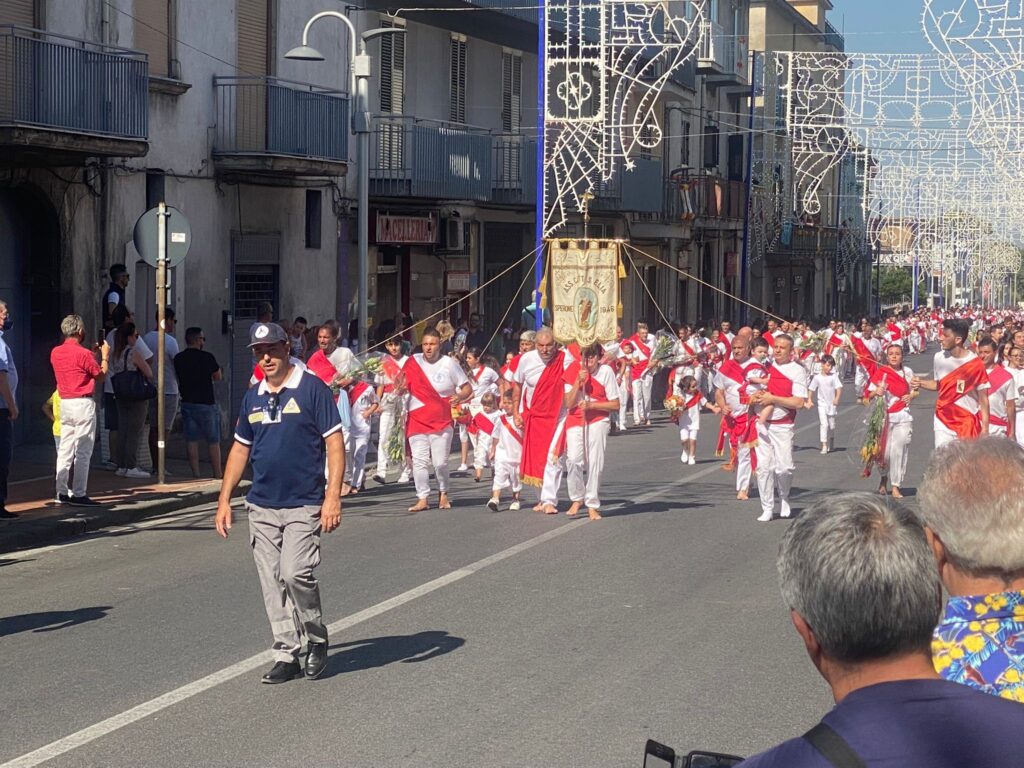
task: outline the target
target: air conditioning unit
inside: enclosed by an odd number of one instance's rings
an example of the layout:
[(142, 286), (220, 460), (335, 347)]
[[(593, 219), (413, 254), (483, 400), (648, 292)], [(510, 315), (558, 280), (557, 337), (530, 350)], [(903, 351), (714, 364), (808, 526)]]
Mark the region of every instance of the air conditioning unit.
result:
[(465, 239), (464, 224), (461, 218), (450, 217), (443, 220), (443, 233), (444, 237), (442, 249), (446, 251), (461, 252), (465, 251)]

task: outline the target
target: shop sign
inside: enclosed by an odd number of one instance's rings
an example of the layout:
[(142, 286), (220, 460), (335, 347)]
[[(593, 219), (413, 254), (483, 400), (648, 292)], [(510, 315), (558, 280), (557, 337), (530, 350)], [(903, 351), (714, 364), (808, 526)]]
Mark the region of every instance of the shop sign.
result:
[(433, 215), (425, 216), (411, 216), (384, 214), (376, 214), (375, 240), (376, 244), (436, 244), (438, 240), (438, 228), (436, 219)]

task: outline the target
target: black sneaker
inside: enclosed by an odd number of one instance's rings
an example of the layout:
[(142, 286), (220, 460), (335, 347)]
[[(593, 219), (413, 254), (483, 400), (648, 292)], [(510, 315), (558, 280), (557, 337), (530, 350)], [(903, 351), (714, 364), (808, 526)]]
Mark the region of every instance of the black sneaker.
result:
[(290, 662), (277, 661), (269, 672), (263, 675), (261, 679), (262, 683), (267, 684), (280, 684), (303, 676), (302, 666), (296, 661)]
[(78, 497), (76, 496), (71, 496), (69, 502), (72, 506), (86, 507), (90, 507), (92, 508), (101, 506), (101, 504), (87, 496)]
[(71, 503), (71, 499), (70, 495), (66, 494), (58, 494), (56, 501), (57, 505), (69, 504)]
[(3, 507), (0, 507), (0, 519), (17, 519), (18, 515), (7, 510)]

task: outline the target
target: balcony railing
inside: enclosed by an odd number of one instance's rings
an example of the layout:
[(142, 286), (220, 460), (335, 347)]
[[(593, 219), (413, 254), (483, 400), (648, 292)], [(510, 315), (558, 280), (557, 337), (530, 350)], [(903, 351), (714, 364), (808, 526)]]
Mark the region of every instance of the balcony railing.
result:
[(843, 35), (839, 33), (836, 29), (830, 22), (826, 21), (824, 37), (825, 45), (833, 48), (838, 51), (845, 51), (845, 41)]
[(539, 13), (537, 8), (529, 8), (523, 6), (539, 6), (541, 3), (533, 2), (524, 2), (521, 0), (471, 0), (473, 5), (483, 8), (492, 9), (504, 14), (535, 24), (539, 22)]
[(217, 94), (217, 125), (213, 155), (275, 155), (333, 162), (348, 162), (349, 112), (349, 98), (342, 92), (303, 83), (262, 76), (215, 77), (214, 83)]
[(37, 30), (3, 24), (0, 28), (0, 125), (43, 129), (144, 142), (148, 134), (148, 66), (145, 54)]
[(463, 125), (416, 118), (408, 116), (384, 114), (375, 116), (373, 121), (369, 173), (371, 194), (388, 197), (412, 197), (487, 200), (491, 197), (493, 176), (492, 157), (492, 135), (486, 130)]
[(536, 175), (537, 141), (520, 134), (503, 133), (492, 135), (492, 167), (493, 171), (492, 200), (499, 203), (514, 203), (528, 204), (534, 202), (536, 191)]
[(704, 73), (708, 72), (727, 73), (732, 72), (732, 65), (730, 47), (730, 40), (722, 26), (714, 22), (704, 22), (702, 26), (702, 35), (698, 51), (697, 61), (698, 71)]

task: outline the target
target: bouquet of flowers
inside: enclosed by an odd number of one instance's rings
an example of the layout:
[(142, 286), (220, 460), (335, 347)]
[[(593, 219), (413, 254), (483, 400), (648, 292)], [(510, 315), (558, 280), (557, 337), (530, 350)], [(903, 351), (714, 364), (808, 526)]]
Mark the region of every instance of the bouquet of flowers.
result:
[(356, 360), (356, 366), (339, 375), (331, 382), (330, 387), (333, 394), (338, 395), (343, 388), (339, 383), (343, 379), (366, 379), (372, 383), (375, 378), (383, 373), (383, 362), (381, 356), (372, 356), (360, 361)]
[(674, 394), (670, 394), (665, 397), (664, 404), (665, 409), (672, 414), (677, 414), (683, 409), (685, 404), (684, 400), (681, 396)]
[(827, 333), (819, 331), (799, 340), (797, 344), (797, 349), (801, 352), (807, 352), (819, 355), (823, 352), (827, 341)]
[(878, 397), (873, 400), (866, 423), (867, 427), (864, 442), (859, 452), (863, 463), (862, 477), (870, 477), (873, 466), (877, 466), (881, 471), (886, 465), (885, 455), (888, 426), (887, 410), (884, 398)]
[(392, 420), (390, 429), (386, 437), (384, 449), (389, 463), (402, 465), (405, 461), (406, 446), (405, 423), (405, 410), (403, 398), (392, 398), (392, 400), (388, 406), (392, 414)]

